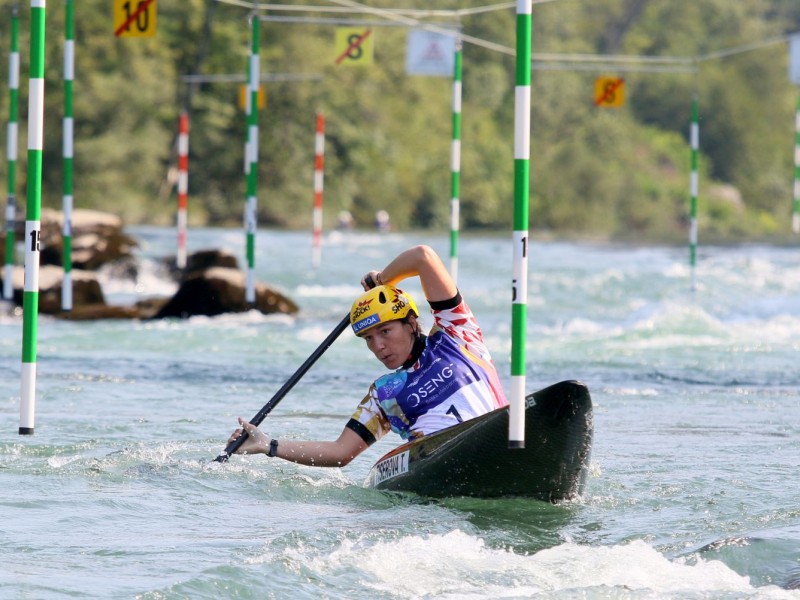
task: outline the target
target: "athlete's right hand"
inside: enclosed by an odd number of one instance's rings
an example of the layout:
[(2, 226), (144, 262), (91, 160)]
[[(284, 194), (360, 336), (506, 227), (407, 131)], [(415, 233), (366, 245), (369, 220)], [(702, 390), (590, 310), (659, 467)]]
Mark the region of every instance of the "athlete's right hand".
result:
[(377, 286), (378, 285), (382, 285), (379, 271), (371, 270), (361, 279), (361, 284), (364, 290), (367, 291)]

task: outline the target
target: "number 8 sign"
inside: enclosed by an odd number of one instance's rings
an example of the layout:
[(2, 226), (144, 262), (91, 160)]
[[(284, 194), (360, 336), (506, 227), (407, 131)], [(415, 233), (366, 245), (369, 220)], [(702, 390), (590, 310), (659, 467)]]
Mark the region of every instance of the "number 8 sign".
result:
[(619, 77), (598, 77), (595, 82), (594, 105), (600, 107), (610, 107), (615, 108), (623, 105), (625, 98), (625, 90), (624, 79)]
[(157, 21), (156, 10), (157, 0), (115, 0), (114, 9), (114, 31), (116, 37), (151, 37), (155, 35)]

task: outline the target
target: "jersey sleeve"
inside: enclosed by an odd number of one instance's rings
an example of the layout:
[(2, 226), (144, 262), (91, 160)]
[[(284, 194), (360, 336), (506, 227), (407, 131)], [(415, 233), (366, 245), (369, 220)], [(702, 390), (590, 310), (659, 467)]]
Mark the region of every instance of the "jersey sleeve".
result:
[(390, 422), (379, 405), (375, 391), (375, 385), (373, 384), (368, 393), (359, 404), (346, 426), (357, 434), (370, 446), (391, 430)]
[(435, 323), (434, 332), (437, 328), (443, 331), (471, 353), (487, 361), (491, 361), (491, 356), (484, 342), (482, 331), (466, 301), (459, 294), (451, 301), (436, 303), (430, 303)]

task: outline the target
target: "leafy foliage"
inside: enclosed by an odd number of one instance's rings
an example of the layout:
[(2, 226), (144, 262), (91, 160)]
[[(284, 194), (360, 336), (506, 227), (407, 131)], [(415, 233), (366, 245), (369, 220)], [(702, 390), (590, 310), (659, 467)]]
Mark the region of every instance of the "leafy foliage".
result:
[[(644, 71), (534, 70), (532, 90), (531, 226), (534, 230), (629, 239), (683, 240), (686, 236), (689, 205), (689, 127), (692, 96), (698, 96), (700, 109), (700, 230), (721, 238), (778, 236), (788, 234), (793, 180), (793, 117), (797, 92), (788, 80), (785, 35), (800, 29), (799, 4), (790, 0), (561, 0), (534, 5), (534, 53), (668, 56), (699, 60), (697, 75)], [(243, 173), (245, 117), (237, 102), (250, 51), (249, 10), (214, 0), (159, 1), (158, 32), (154, 38), (114, 38), (111, 3), (99, 0), (75, 1), (76, 71), (74, 90), (75, 136), (75, 205), (113, 211), (130, 222), (171, 223), (175, 213), (174, 173), (178, 114), (185, 108), (191, 114), (189, 223), (240, 224), (246, 190)], [(387, 209), (396, 228), (447, 228), (449, 221), (452, 81), (447, 77), (408, 76), (405, 71), (406, 27), (374, 27), (375, 61), (369, 66), (336, 66), (333, 24), (266, 20), (261, 23), (261, 70), (264, 75), (268, 106), (259, 117), (259, 224), (279, 227), (308, 228), (311, 220), (315, 112), (327, 116), (324, 201), (326, 227), (333, 226), (339, 210), (350, 210), (359, 225), (370, 226), (376, 210)], [(461, 224), (466, 229), (509, 229), (513, 218), (514, 58), (506, 53), (467, 43), (464, 49), (461, 181)], [(47, 13), (45, 153), (43, 184), (45, 206), (61, 207), (64, 6), (49, 3)], [(515, 32), (514, 7), (462, 15), (459, 22), (465, 34), (513, 49)], [(627, 103), (619, 109), (597, 108), (592, 103), (595, 77), (607, 74), (625, 76)], [(28, 9), (21, 3), (20, 149), (26, 146)], [(11, 1), (0, 3), (0, 44), (9, 40)], [(189, 74), (240, 76), (240, 81), (186, 82)], [(484, 6), (485, 2), (439, 0), (437, 10)], [(26, 156), (21, 150), (17, 164), (18, 195), (24, 199)], [(371, 7), (412, 8), (411, 1), (372, 0)], [(8, 114), (8, 94), (0, 94), (0, 120)], [(7, 164), (0, 160), (0, 177), (6, 180)]]

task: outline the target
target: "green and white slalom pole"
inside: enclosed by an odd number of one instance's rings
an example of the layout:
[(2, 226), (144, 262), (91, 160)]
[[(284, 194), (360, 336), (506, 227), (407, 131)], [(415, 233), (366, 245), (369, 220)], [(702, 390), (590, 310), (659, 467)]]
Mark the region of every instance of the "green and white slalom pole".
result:
[(26, 216), (25, 239), (23, 310), (23, 328), (20, 417), (19, 435), (32, 435), (34, 430), (36, 369), (36, 349), (39, 285), (40, 235), (44, 109), (45, 11), (47, 0), (31, 0), (30, 49), (30, 65), (28, 122), (27, 212)]
[(247, 169), (247, 198), (245, 216), (247, 268), (245, 298), (246, 303), (253, 305), (256, 299), (255, 288), (255, 239), (257, 223), (257, 183), (258, 161), (258, 98), (260, 73), (259, 46), (259, 28), (260, 20), (254, 13), (251, 17), (252, 33), (252, 41), (249, 65), (247, 104), (247, 146), (248, 152)]
[(512, 288), (512, 341), (510, 405), (509, 412), (509, 449), (521, 449), (525, 447), (526, 336), (527, 324), (528, 227), (529, 221), (530, 141), (531, 72), (532, 0), (517, 0), (516, 47), (515, 125), (514, 130), (514, 214)]
[(74, 52), (74, 17), (73, 0), (65, 0), (66, 9), (65, 26), (64, 61), (64, 106), (63, 129), (63, 161), (64, 169), (63, 192), (63, 224), (62, 228), (63, 248), (62, 254), (63, 272), (61, 307), (63, 311), (71, 311), (73, 306), (72, 257), (72, 221), (73, 199), (73, 147), (74, 131), (73, 108)]
[(315, 269), (321, 265), (321, 252), (323, 219), (322, 204), (324, 181), (324, 160), (325, 138), (325, 116), (321, 113), (317, 113), (316, 117), (315, 138), (315, 161), (313, 181), (313, 186), (314, 196), (312, 218), (312, 265)]
[(792, 229), (795, 234), (800, 233), (800, 94), (798, 94), (797, 104), (795, 118), (795, 145), (794, 160), (795, 168), (794, 175), (793, 204)]
[(187, 251), (186, 244), (187, 230), (188, 182), (189, 125), (189, 117), (187, 111), (182, 111), (179, 118), (178, 153), (178, 171), (177, 194), (178, 200), (177, 223), (177, 242), (176, 265), (177, 269), (185, 269), (187, 264)]
[(16, 167), (18, 140), (18, 121), (19, 67), (19, 23), (18, 10), (16, 6), (12, 9), (11, 28), (11, 51), (9, 57), (9, 119), (7, 129), (7, 191), (5, 257), (5, 263), (3, 281), (3, 298), (9, 300), (13, 299), (13, 276), (15, 245), (16, 195)]
[(697, 95), (695, 94), (692, 100), (692, 117), (690, 133), (691, 155), (690, 196), (690, 289), (695, 292), (696, 284), (695, 270), (696, 264), (697, 236), (698, 231), (697, 220), (698, 173), (699, 124), (699, 112)]
[(461, 155), (461, 116), (462, 94), (462, 40), (457, 37), (455, 46), (452, 100), (452, 134), (451, 157), (451, 186), (450, 219), (451, 232), (450, 237), (450, 273), (453, 280), (457, 282), (458, 272), (458, 242), (460, 223), (460, 177)]

